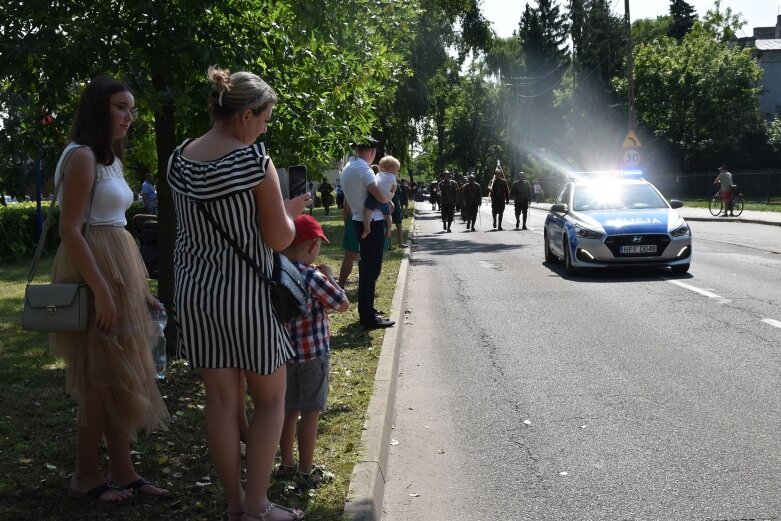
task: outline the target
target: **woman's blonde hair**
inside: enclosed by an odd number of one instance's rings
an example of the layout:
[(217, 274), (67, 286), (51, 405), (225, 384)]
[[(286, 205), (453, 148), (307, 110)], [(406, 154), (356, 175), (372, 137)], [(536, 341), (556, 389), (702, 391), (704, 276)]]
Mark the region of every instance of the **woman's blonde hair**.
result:
[(222, 69), (216, 66), (210, 66), (207, 72), (212, 88), (209, 98), (209, 111), (213, 121), (222, 121), (230, 119), (236, 113), (251, 108), (257, 115), (269, 106), (277, 103), (278, 97), (272, 88), (258, 76), (252, 73), (244, 71), (232, 73), (226, 69)]

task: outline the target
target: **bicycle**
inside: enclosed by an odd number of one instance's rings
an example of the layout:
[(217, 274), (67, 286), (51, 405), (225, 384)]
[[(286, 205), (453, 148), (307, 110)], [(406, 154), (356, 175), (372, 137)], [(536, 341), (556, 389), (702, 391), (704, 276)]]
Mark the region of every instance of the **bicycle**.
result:
[[(733, 185), (730, 203), (731, 210), (730, 211), (731, 215), (736, 217), (741, 215), (744, 209), (744, 202), (743, 195), (737, 185)], [(714, 216), (721, 214), (724, 209), (722, 195), (722, 191), (718, 191), (709, 199), (709, 212)]]

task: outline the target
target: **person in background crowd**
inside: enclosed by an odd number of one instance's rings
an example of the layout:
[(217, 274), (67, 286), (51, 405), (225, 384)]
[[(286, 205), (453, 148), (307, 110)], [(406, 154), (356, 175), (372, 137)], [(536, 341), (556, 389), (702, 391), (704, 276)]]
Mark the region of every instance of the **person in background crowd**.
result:
[(495, 176), (492, 182), (489, 191), (489, 195), (491, 199), (493, 223), (493, 228), (496, 229), (498, 219), (498, 230), (503, 230), (502, 223), (504, 210), (509, 201), (509, 187), (502, 170), (500, 166), (495, 169)]
[(454, 214), (456, 205), (458, 198), (458, 184), (450, 178), (450, 172), (446, 170), (441, 174), (442, 180), (439, 185), (440, 203), (441, 215), (443, 223), (443, 229), (447, 232), (451, 232), (451, 226), (454, 219)]
[(147, 174), (142, 185), (141, 195), (143, 203), (144, 214), (157, 215), (157, 196), (152, 174)]
[(330, 208), (333, 204), (333, 188), (328, 181), (326, 177), (322, 177), (322, 182), (319, 187), (319, 191), (321, 195), (321, 200), (324, 210), (325, 215), (329, 215)]
[[(134, 97), (126, 85), (109, 77), (97, 77), (90, 82), (81, 95), (75, 116), (70, 143), (63, 152), (55, 172), (55, 183), (62, 180), (59, 232), (61, 239), (52, 267), (52, 280), (56, 283), (84, 282), (89, 288), (94, 300), (90, 310), (89, 325), (86, 331), (50, 334), (52, 352), (66, 360), (66, 390), (78, 399), (74, 470), (71, 476), (69, 495), (76, 498), (115, 502), (128, 500), (135, 494), (158, 498), (170, 495), (168, 491), (139, 476), (134, 467), (129, 444), (140, 430), (167, 429), (169, 415), (156, 384), (156, 372), (149, 347), (157, 339), (148, 311), (162, 308), (148, 288), (146, 270), (134, 239), (126, 229), (125, 213), (133, 201), (133, 192), (127, 184), (122, 163), (123, 141), (133, 120), (137, 117)], [(104, 439), (108, 457), (108, 475), (104, 478), (99, 463), (99, 449)], [(90, 226), (87, 237), (81, 232), (86, 221)]]
[(399, 180), (399, 185), (398, 189), (400, 206), (403, 212), (403, 218), (408, 218), (408, 209), (410, 194), (410, 187), (406, 183), (404, 179)]
[[(365, 329), (369, 330), (393, 326), (395, 322), (384, 318), (374, 306), (376, 282), (381, 272), (386, 233), (384, 220), (381, 212), (375, 210), (370, 223), (370, 233), (360, 240), (360, 250), (358, 296), (358, 308), (360, 324)], [(369, 192), (381, 203), (391, 202), (391, 194), (380, 187), (374, 173), (369, 165), (375, 159), (377, 143), (374, 139), (368, 138), (355, 145), (355, 155), (341, 173), (341, 182), (345, 195), (346, 202), (352, 210), (352, 222), (359, 237), (364, 235), (363, 208)]]
[(482, 202), (482, 191), (480, 185), (475, 180), (475, 175), (470, 173), (468, 177), (468, 182), (463, 189), (463, 197), (466, 214), (467, 224), (467, 230), (468, 230), (475, 231), (475, 223), (479, 209)]
[(522, 171), (518, 173), (515, 181), (512, 186), (510, 195), (514, 202), (514, 211), (516, 220), (515, 229), (519, 228), (521, 213), (523, 218), (523, 224), (521, 229), (527, 230), (526, 221), (527, 223), (528, 208), (531, 197), (531, 188), (530, 184), (526, 179), (525, 173)]
[[(278, 98), (274, 90), (255, 74), (211, 67), (208, 72), (211, 87), (209, 106), (212, 126), (204, 135), (182, 144), (171, 157), (168, 175), (178, 220), (174, 259), (176, 320), (178, 328), (178, 353), (195, 369), (199, 369), (206, 393), (206, 438), (212, 462), (224, 489), (229, 519), (247, 521), (255, 519), (274, 521), (302, 519), (304, 513), (269, 502), (267, 491), (283, 424), (286, 372), (283, 365), (296, 354), (289, 337), (273, 308), (267, 283), (238, 252), (234, 252), (229, 239), (245, 246), (246, 253), (268, 277), (272, 277), (273, 251), (283, 251), (296, 235), (293, 221), (311, 201), (311, 192), (283, 201), (276, 169), (263, 144), (254, 142), (265, 132)], [(246, 492), (242, 485), (240, 434), (236, 413), (244, 396), (240, 389), (244, 378), (254, 405), (246, 442)]]
[(535, 181), (533, 188), (534, 192), (534, 201), (535, 203), (539, 203), (542, 195), (542, 188), (539, 182), (540, 181)]
[(429, 185), (429, 199), (432, 205), (432, 211), (436, 211), (438, 206), (439, 197), (438, 196), (438, 180), (433, 180)]
[(715, 185), (719, 185), (721, 191), (724, 209), (724, 213), (721, 217), (727, 217), (729, 211), (729, 215), (734, 216), (732, 209), (732, 194), (733, 180), (732, 175), (728, 170), (726, 166), (721, 166), (719, 169), (719, 174), (714, 182)]
[(339, 179), (337, 179), (335, 188), (336, 196), (336, 203), (338, 209), (342, 209), (344, 204), (344, 193), (342, 189), (341, 184)]

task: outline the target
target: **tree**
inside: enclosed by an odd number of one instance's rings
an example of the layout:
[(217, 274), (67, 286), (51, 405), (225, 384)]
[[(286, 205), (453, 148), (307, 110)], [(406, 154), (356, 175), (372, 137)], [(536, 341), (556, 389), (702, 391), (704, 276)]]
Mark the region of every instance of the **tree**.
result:
[(696, 10), (685, 0), (671, 0), (669, 11), (673, 21), (668, 31), (668, 35), (680, 41), (692, 28), (697, 18)]
[[(763, 72), (750, 55), (750, 51), (721, 41), (720, 34), (714, 33), (705, 22), (697, 24), (679, 43), (667, 37), (635, 48), (636, 107), (640, 124), (654, 133), (656, 137), (667, 143), (679, 154), (686, 168), (707, 168), (715, 163), (728, 161), (734, 165), (743, 155), (742, 150), (747, 139), (761, 124), (758, 105), (759, 81)], [(617, 84), (625, 89), (625, 81), (617, 80)]]

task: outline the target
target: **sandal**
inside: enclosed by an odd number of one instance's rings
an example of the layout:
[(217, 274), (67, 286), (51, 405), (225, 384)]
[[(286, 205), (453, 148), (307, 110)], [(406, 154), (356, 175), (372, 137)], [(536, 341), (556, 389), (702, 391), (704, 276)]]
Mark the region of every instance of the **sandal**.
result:
[(295, 459), (293, 465), (285, 465), (281, 463), (276, 467), (274, 474), (275, 479), (282, 480), (291, 480), (297, 475), (298, 471), (298, 463)]
[(331, 481), (334, 477), (333, 473), (327, 471), (315, 464), (309, 474), (299, 472), (295, 475), (294, 480), (299, 490), (307, 490), (315, 488), (321, 484)]
[(101, 499), (106, 492), (113, 491), (123, 491), (123, 488), (109, 481), (107, 481), (102, 484), (95, 487), (86, 492), (82, 492), (70, 487), (68, 493), (69, 497), (81, 500), (96, 500), (108, 502), (123, 502), (132, 498), (132, 495), (126, 498), (112, 499)]
[(271, 512), (275, 509), (279, 509), (289, 513), (295, 516), (288, 521), (298, 521), (304, 519), (304, 512), (299, 510), (281, 506), (276, 504), (270, 501), (268, 506), (264, 512), (257, 514), (253, 514), (245, 511), (244, 515), (250, 518), (255, 519), (262, 521), (268, 521), (268, 517)]
[(142, 496), (157, 499), (169, 498), (171, 495), (170, 491), (159, 494), (144, 492), (144, 487), (149, 486), (163, 490), (150, 481), (144, 478), (139, 478), (139, 479), (121, 488), (132, 490), (134, 495)]

